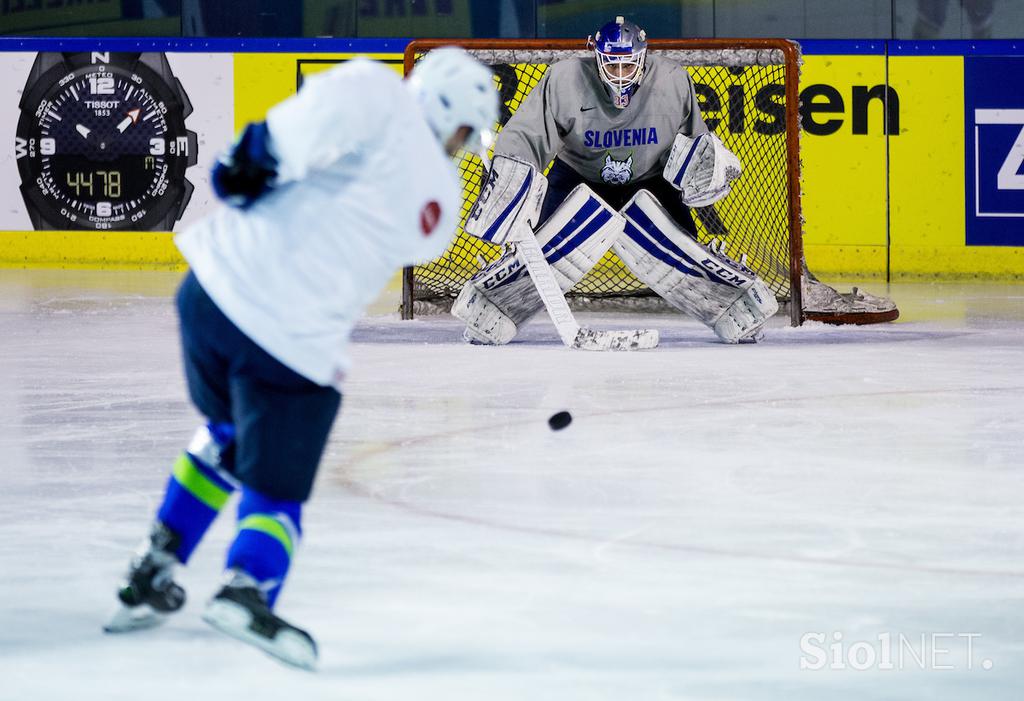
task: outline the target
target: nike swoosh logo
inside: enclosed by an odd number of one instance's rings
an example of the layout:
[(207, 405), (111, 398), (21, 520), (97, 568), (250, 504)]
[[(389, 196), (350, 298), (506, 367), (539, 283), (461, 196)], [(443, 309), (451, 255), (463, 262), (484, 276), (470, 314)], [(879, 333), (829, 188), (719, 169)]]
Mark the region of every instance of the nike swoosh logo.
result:
[(582, 107), (581, 106), (580, 111), (583, 112), (589, 111), (595, 109), (594, 105), (590, 107)]

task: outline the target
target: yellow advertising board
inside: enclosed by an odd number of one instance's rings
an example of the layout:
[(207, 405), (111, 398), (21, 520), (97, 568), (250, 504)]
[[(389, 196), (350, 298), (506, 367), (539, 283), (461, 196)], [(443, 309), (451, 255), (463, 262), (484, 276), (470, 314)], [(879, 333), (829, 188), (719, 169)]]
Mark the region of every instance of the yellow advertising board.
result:
[(890, 252), (894, 277), (982, 278), (1024, 277), (1024, 249), (1014, 246), (982, 246), (966, 244), (965, 219), (965, 182), (970, 183), (969, 173), (965, 178), (965, 145), (964, 56), (892, 56), (889, 63), (890, 82), (896, 90), (915, 96), (903, 106), (908, 129), (900, 139), (893, 139), (890, 146), (891, 239)]
[[(820, 274), (863, 277), (1024, 279), (1024, 247), (1017, 245), (972, 245), (965, 229), (965, 197), (973, 187), (973, 174), (965, 171), (965, 158), (970, 163), (971, 149), (964, 139), (971, 129), (965, 123), (965, 91), (973, 82), (965, 77), (965, 62), (973, 59), (958, 55), (873, 55), (831, 56), (805, 56), (801, 90), (804, 131), (802, 141), (806, 255), (811, 269)], [(1020, 228), (1024, 219), (1012, 214), (1001, 220), (1006, 228)], [(1006, 236), (1012, 242), (1022, 237)]]
[(810, 269), (821, 275), (855, 275), (861, 277), (884, 277), (886, 272), (887, 220), (885, 105), (885, 56), (805, 56), (801, 77), (801, 109), (804, 132), (801, 139), (803, 206), (805, 219), (804, 246)]
[[(364, 57), (384, 62), (393, 67), (399, 74), (403, 74), (403, 55), (396, 53), (360, 53), (308, 54), (277, 53), (273, 54), (235, 54), (234, 59), (234, 119), (237, 132), (247, 123), (264, 119), (267, 111), (276, 103), (295, 93), (303, 77), (325, 69), (340, 62), (358, 57)], [(360, 96), (351, 96), (352, 100), (357, 102)]]

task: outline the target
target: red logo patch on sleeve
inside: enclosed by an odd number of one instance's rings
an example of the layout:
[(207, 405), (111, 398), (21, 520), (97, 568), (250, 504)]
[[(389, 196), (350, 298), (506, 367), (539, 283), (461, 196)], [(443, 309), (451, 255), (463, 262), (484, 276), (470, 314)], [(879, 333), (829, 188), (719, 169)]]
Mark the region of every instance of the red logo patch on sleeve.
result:
[(436, 229), (441, 217), (441, 207), (437, 201), (429, 201), (422, 209), (420, 215), (420, 225), (424, 236), (428, 236)]

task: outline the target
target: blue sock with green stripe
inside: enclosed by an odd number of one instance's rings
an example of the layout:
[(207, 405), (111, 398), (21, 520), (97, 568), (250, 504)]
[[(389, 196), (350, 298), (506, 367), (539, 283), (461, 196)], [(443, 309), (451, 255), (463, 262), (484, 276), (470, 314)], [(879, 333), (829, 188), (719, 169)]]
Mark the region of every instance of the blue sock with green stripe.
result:
[(270, 498), (244, 486), (238, 511), (239, 521), (237, 535), (228, 553), (227, 569), (239, 569), (256, 579), (267, 597), (268, 606), (273, 606), (289, 569), (292, 555), (301, 535), (301, 503)]
[(190, 452), (185, 452), (175, 462), (157, 518), (180, 537), (180, 545), (175, 554), (182, 563), (186, 563), (195, 548), (231, 495), (235, 488), (223, 472), (216, 470)]

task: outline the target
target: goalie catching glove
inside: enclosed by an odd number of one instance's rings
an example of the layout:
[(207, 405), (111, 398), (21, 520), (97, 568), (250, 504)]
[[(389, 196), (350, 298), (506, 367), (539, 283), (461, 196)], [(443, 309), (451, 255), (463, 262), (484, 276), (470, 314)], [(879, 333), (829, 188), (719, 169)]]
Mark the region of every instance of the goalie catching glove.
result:
[(715, 134), (708, 132), (691, 138), (677, 133), (662, 175), (672, 186), (681, 191), (681, 198), (684, 204), (690, 207), (706, 207), (724, 198), (731, 191), (731, 183), (740, 176), (742, 169), (739, 159), (728, 149)]

